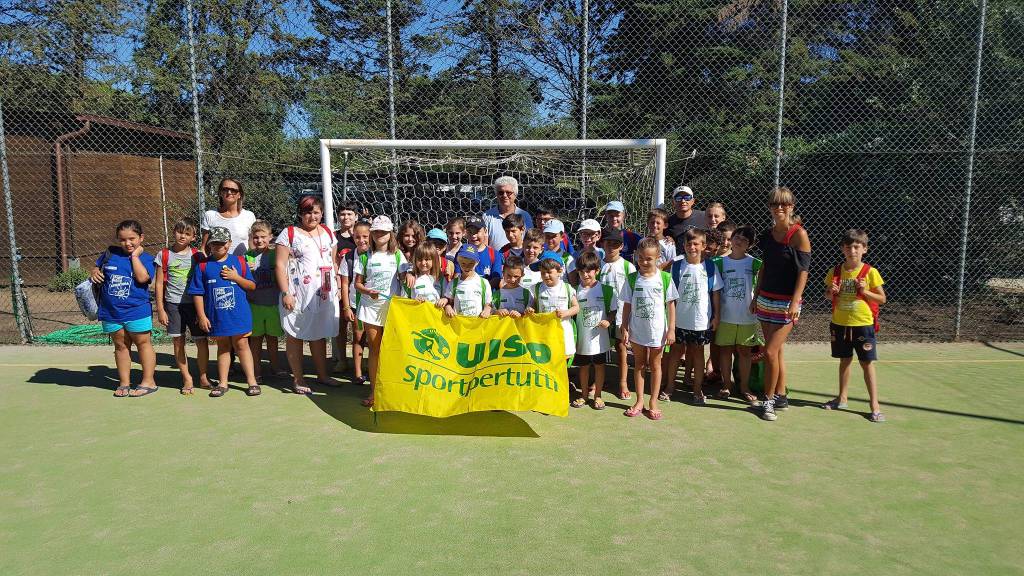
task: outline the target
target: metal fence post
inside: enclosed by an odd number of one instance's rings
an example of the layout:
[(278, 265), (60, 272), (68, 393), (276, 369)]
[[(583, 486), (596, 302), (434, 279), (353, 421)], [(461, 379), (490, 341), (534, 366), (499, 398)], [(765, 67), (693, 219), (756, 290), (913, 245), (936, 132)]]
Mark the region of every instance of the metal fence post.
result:
[(788, 28), (788, 0), (783, 0), (782, 10), (780, 53), (779, 91), (775, 151), (774, 174), (774, 188), (779, 187), (781, 166), (782, 150), (783, 119), (785, 87), (785, 74)]
[(205, 195), (204, 176), (202, 160), (202, 150), (197, 80), (197, 72), (192, 0), (186, 0), (188, 46), (189, 50), (189, 61), (191, 84), (191, 96), (193, 112), (193, 131), (195, 154), (196, 180), (200, 223), (205, 210)]
[[(581, 53), (580, 72), (581, 76), (580, 127), (580, 139), (587, 139), (587, 125), (589, 74), (589, 0), (582, 0), (582, 13), (583, 39)], [(581, 194), (586, 198), (587, 172), (587, 160), (586, 149), (582, 149), (581, 168)]]
[(11, 277), (13, 300), (13, 307), (16, 323), (18, 327), (22, 344), (30, 342), (32, 337), (28, 323), (27, 308), (25, 302), (21, 277), (19, 267), (19, 252), (17, 248), (13, 208), (13, 199), (11, 189), (7, 153), (5, 129), (3, 119), (2, 97), (0, 99), (0, 170), (2, 170), (2, 182), (5, 205), (7, 232), (10, 252), (11, 268)]
[[(389, 116), (389, 132), (391, 140), (396, 140), (396, 119), (394, 85), (394, 52), (392, 22), (392, 0), (387, 0), (386, 5), (387, 60), (388, 66), (387, 76), (388, 86)], [(392, 190), (392, 212), (391, 216), (397, 224), (399, 203), (397, 181), (397, 156), (396, 151), (393, 147), (390, 151), (391, 155), (391, 166), (390, 171)]]
[(963, 299), (968, 241), (968, 234), (972, 193), (973, 189), (973, 177), (975, 157), (977, 120), (979, 101), (983, 55), (985, 25), (987, 12), (987, 0), (981, 0), (977, 39), (974, 87), (968, 143), (968, 154), (964, 206), (961, 235), (960, 262), (957, 295), (957, 306), (954, 330), (954, 340), (960, 340), (963, 308)]

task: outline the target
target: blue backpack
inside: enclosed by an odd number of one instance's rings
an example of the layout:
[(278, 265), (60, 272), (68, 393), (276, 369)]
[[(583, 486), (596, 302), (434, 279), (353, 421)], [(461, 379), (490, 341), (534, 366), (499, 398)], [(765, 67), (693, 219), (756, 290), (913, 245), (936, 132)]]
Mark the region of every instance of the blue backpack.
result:
[[(707, 278), (709, 302), (711, 301), (714, 285), (714, 280), (716, 269), (714, 259), (705, 259), (703, 262)], [(682, 269), (687, 263), (684, 257), (674, 261), (671, 268), (671, 275), (673, 284), (678, 288)], [(712, 305), (711, 313), (709, 316), (709, 320), (714, 317), (714, 309)]]

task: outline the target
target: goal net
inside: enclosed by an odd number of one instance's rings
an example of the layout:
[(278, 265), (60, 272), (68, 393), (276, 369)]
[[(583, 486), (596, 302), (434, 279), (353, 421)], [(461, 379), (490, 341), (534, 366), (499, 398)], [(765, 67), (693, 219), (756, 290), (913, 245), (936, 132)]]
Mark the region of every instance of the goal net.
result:
[(332, 226), (336, 207), (342, 201), (356, 201), (369, 215), (386, 214), (397, 224), (413, 218), (426, 228), (443, 227), (451, 217), (477, 215), (495, 205), (492, 182), (500, 176), (513, 176), (519, 183), (518, 206), (533, 214), (542, 207), (554, 212), (573, 232), (580, 221), (587, 218), (601, 219), (600, 212), (610, 200), (621, 200), (626, 208), (627, 226), (633, 229), (644, 229), (647, 211), (664, 199), (665, 140), (472, 141), (337, 140), (321, 140), (323, 189), (334, 192), (325, 196), (325, 217)]

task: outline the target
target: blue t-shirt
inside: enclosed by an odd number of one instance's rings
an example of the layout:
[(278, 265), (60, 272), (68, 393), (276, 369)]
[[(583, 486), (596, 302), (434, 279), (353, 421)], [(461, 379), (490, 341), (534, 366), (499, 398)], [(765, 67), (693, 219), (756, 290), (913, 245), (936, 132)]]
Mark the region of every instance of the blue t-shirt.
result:
[[(101, 260), (104, 277), (98, 311), (98, 320), (114, 322), (126, 322), (151, 317), (152, 313), (149, 291), (150, 282), (140, 283), (135, 280), (130, 255), (120, 248), (111, 246), (108, 250), (109, 255), (101, 254), (96, 261), (96, 266), (100, 266)], [(152, 279), (155, 272), (154, 256), (144, 252), (139, 258)]]
[[(482, 277), (489, 280), (500, 279), (502, 275), (503, 258), (499, 250), (488, 247), (485, 247), (478, 252), (480, 260), (475, 269), (475, 272)], [(456, 261), (456, 273), (461, 275), (461, 270)], [(490, 255), (493, 250), (493, 259)]]
[(624, 239), (622, 251), (620, 255), (630, 261), (633, 262), (633, 255), (643, 237), (635, 232), (627, 229), (622, 230)]
[(204, 311), (211, 324), (210, 336), (235, 336), (247, 334), (252, 331), (252, 313), (246, 297), (246, 291), (236, 283), (222, 278), (220, 274), (222, 268), (228, 267), (232, 268), (245, 278), (254, 282), (251, 270), (238, 256), (230, 255), (223, 261), (208, 261), (195, 267), (187, 291), (188, 295), (200, 295), (204, 297)]

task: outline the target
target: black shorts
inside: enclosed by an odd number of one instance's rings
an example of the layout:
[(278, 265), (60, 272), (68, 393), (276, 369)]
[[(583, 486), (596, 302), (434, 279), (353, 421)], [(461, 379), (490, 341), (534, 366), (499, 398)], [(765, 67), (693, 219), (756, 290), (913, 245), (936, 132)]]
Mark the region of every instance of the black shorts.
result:
[(590, 366), (602, 366), (606, 364), (606, 353), (600, 353), (602, 354), (588, 355), (576, 354), (573, 358), (573, 366), (577, 367)]
[(168, 318), (167, 332), (168, 336), (177, 337), (185, 335), (186, 328), (194, 340), (205, 339), (209, 335), (199, 327), (197, 311), (193, 303), (184, 302), (177, 304), (165, 302), (164, 308)]
[(843, 326), (830, 323), (831, 341), (831, 354), (833, 358), (852, 358), (855, 349), (859, 361), (877, 361), (877, 343), (875, 331), (873, 326)]
[(714, 333), (710, 330), (698, 330), (696, 331), (677, 328), (675, 330), (675, 339), (676, 343), (703, 345), (712, 343), (714, 339)]

